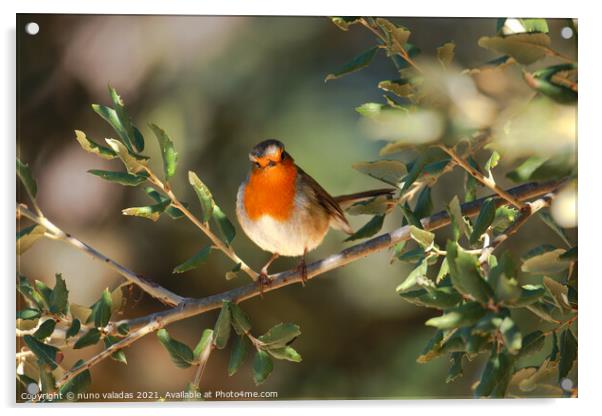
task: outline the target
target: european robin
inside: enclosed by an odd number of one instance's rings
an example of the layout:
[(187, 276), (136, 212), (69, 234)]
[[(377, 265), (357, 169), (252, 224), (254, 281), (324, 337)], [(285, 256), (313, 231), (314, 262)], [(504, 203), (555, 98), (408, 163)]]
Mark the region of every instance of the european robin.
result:
[(268, 269), (272, 262), (280, 256), (296, 257), (301, 256), (300, 268), (303, 284), (307, 278), (305, 255), (320, 244), (331, 227), (353, 235), (353, 231), (347, 220), (342, 208), (359, 201), (382, 195), (392, 195), (393, 189), (380, 189), (348, 195), (333, 197), (315, 180), (299, 167), (280, 141), (272, 139), (260, 142), (249, 152), (249, 158), (252, 163), (249, 174), (240, 186), (237, 195), (237, 217), (242, 228), (249, 238), (262, 249), (271, 253), (271, 257), (261, 270), (259, 280), (262, 288), (270, 283)]

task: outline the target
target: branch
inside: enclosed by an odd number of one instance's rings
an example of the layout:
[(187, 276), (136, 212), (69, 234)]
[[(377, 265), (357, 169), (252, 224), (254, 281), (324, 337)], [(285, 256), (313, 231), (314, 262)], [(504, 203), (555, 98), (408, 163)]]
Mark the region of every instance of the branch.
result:
[(514, 206), (519, 209), (523, 209), (525, 205), (518, 199), (513, 196), (508, 192), (499, 187), (492, 179), (486, 177), (474, 168), (458, 155), (454, 149), (444, 145), (437, 146), (447, 153), (456, 163), (477, 180)]
[(552, 192), (535, 201), (525, 204), (525, 206), (520, 213), (518, 218), (507, 228), (492, 241), (488, 246), (483, 249), (479, 258), (479, 262), (482, 266), (486, 263), (489, 256), (499, 245), (505, 241), (512, 235), (516, 233), (528, 220), (531, 217), (540, 210), (545, 207), (549, 206), (554, 196)]
[(180, 304), (185, 298), (174, 293), (154, 282), (146, 279), (141, 274), (136, 274), (78, 239), (65, 232), (50, 221), (46, 217), (37, 215), (22, 204), (18, 204), (17, 209), (20, 214), (28, 218), (34, 222), (46, 228), (52, 236), (51, 238), (62, 241), (71, 245), (84, 252), (93, 258), (101, 261), (107, 265), (129, 281), (139, 286), (142, 290), (166, 304), (173, 306)]
[[(297, 268), (271, 275), (272, 282), (270, 286), (261, 289), (257, 284), (253, 283), (218, 294), (199, 299), (188, 299), (171, 309), (151, 314), (143, 317), (110, 323), (106, 329), (110, 331), (125, 323), (131, 328), (141, 326), (138, 330), (131, 333), (124, 339), (112, 345), (87, 361), (81, 366), (76, 369), (66, 372), (61, 379), (57, 381), (57, 386), (61, 386), (77, 375), (110, 356), (115, 352), (130, 345), (142, 337), (171, 323), (210, 311), (221, 308), (225, 300), (236, 303), (255, 297), (263, 293), (278, 289), (302, 281), (301, 271)], [(410, 226), (402, 227), (346, 249), (338, 253), (307, 265), (307, 279), (311, 279), (328, 271), (339, 268), (372, 254), (386, 249), (399, 242), (411, 239)], [(519, 186), (506, 192), (518, 200), (527, 200), (539, 197), (555, 191), (564, 181), (550, 181), (542, 184), (531, 183)], [(421, 220), (424, 229), (430, 231), (444, 227), (450, 223), (450, 217), (446, 211), (442, 211), (434, 215)], [(462, 205), (462, 215), (471, 217), (478, 214), (488, 196)], [(495, 202), (497, 207), (507, 205), (506, 200), (497, 198)], [(538, 200), (532, 204), (540, 204)]]
[(181, 203), (175, 195), (168, 184), (163, 182), (148, 168), (145, 169), (148, 174), (148, 180), (166, 194), (170, 198), (172, 206), (178, 209), (197, 227), (209, 238), (215, 247), (221, 251), (227, 256), (236, 264), (240, 264), (241, 270), (246, 273), (255, 281), (259, 275), (243, 261), (238, 256), (232, 248), (224, 243), (222, 240), (213, 233), (207, 224), (202, 222)]

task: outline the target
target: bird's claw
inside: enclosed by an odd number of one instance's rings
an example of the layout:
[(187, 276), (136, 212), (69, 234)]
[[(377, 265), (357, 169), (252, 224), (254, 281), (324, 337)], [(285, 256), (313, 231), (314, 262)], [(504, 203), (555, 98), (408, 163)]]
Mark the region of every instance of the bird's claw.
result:
[(307, 266), (304, 260), (302, 260), (297, 267), (298, 272), (301, 274), (301, 280), (302, 286), (306, 286), (305, 285), (308, 279)]
[(258, 277), (257, 282), (259, 286), (261, 296), (264, 296), (263, 295), (265, 288), (271, 286), (272, 282), (272, 280), (267, 273), (263, 272), (261, 272)]

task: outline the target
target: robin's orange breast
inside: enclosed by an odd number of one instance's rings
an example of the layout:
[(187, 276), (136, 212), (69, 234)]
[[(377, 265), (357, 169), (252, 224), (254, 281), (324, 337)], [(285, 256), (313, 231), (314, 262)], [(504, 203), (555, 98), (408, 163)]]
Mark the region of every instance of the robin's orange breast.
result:
[(296, 188), (297, 170), (293, 162), (289, 159), (274, 166), (262, 169), (255, 169), (250, 173), (248, 182), (245, 188), (244, 197), (244, 208), (249, 219), (256, 220), (262, 216), (267, 215), (278, 221), (285, 221), (290, 218), (294, 207)]

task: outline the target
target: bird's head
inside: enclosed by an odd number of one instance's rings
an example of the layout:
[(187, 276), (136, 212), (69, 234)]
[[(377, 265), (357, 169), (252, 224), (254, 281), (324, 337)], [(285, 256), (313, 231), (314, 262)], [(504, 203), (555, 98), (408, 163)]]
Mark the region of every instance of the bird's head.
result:
[(267, 139), (255, 145), (249, 154), (249, 160), (253, 163), (255, 168), (262, 169), (276, 166), (284, 162), (290, 162), (292, 159), (289, 154), (285, 151), (284, 144), (278, 140), (272, 139)]

